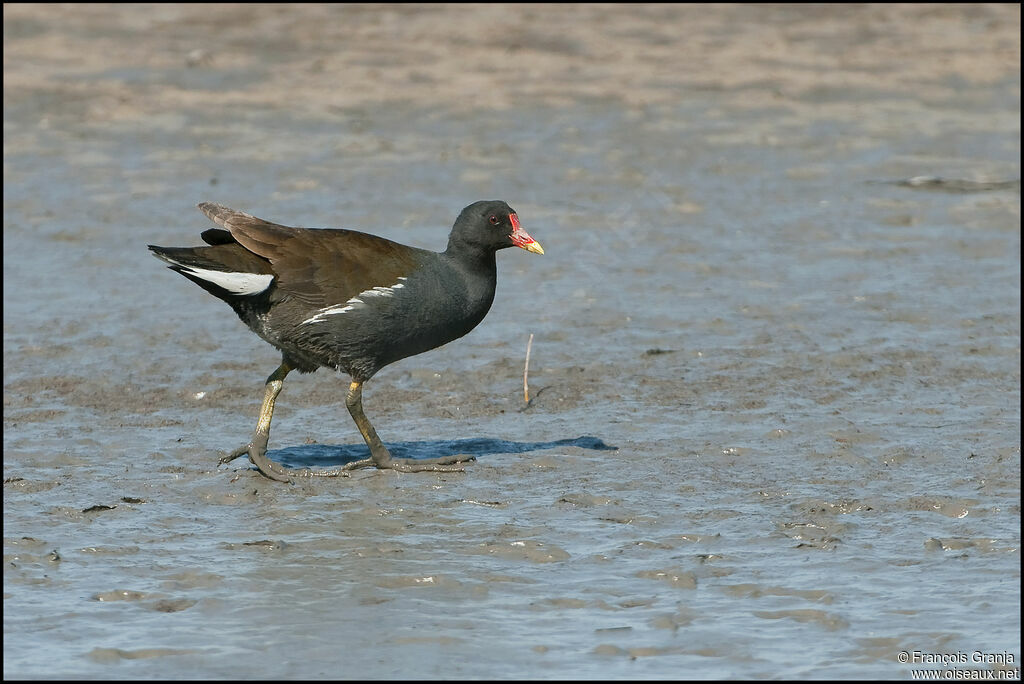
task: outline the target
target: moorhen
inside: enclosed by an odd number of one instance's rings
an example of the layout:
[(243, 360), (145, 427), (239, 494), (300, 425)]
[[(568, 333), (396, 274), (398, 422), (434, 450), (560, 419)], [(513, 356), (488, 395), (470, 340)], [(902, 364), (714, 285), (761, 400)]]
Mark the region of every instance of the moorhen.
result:
[[(456, 464), (474, 459), (463, 454), (431, 459), (392, 458), (362, 410), (362, 385), (385, 365), (435, 348), (469, 333), (484, 317), (492, 304), (496, 283), (495, 251), (514, 246), (542, 255), (544, 250), (521, 226), (516, 212), (503, 201), (478, 201), (464, 208), (453, 225), (445, 252), (439, 253), (407, 246), (373, 235), (345, 229), (309, 229), (283, 226), (209, 202), (197, 206), (221, 228), (211, 228), (200, 234), (207, 246), (183, 248), (148, 247), (171, 268), (230, 305), (249, 329), (281, 351), (283, 361), (267, 380), (257, 426), (251, 440), (220, 460), (221, 465), (245, 454), (263, 475), (282, 482), (296, 475), (344, 475), (357, 468), (374, 467), (409, 472), (462, 470)], [(274, 404), (289, 371), (311, 372), (325, 366), (351, 375), (351, 380), (345, 403), (370, 451), (370, 458), (349, 463), (336, 470), (289, 469), (269, 459), (266, 454)]]

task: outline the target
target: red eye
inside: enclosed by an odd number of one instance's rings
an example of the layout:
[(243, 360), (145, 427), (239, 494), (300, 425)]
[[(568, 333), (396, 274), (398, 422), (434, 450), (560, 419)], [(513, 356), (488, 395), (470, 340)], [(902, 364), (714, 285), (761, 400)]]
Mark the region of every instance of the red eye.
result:
[(489, 218), (489, 222), (493, 225), (497, 225), (499, 223), (499, 219), (495, 215), (491, 215)]

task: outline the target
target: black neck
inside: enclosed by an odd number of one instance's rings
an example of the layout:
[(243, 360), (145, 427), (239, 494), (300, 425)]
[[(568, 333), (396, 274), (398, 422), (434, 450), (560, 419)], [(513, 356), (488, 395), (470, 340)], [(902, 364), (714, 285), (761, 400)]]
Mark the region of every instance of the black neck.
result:
[(454, 236), (449, 239), (447, 248), (443, 254), (450, 259), (459, 263), (471, 270), (492, 272), (496, 271), (495, 249), (457, 240)]

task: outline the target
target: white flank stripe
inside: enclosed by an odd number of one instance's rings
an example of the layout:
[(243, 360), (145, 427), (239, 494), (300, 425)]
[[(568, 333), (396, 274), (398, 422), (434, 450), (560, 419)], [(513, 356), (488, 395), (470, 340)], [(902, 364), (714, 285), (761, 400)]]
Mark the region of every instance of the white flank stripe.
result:
[(342, 314), (354, 309), (360, 305), (365, 305), (363, 301), (357, 298), (352, 298), (343, 305), (336, 305), (319, 310), (315, 315), (301, 323), (302, 325), (321, 322), (325, 320), (327, 316), (338, 314)]
[[(299, 325), (317, 323), (325, 321), (327, 316), (346, 313), (355, 309), (367, 306), (365, 299), (370, 299), (378, 297), (393, 297), (396, 290), (405, 287), (401, 282), (389, 287), (378, 286), (362, 292), (350, 299), (343, 305), (335, 305), (321, 309), (315, 315), (304, 321)], [(403, 281), (407, 279), (404, 277), (398, 278)]]

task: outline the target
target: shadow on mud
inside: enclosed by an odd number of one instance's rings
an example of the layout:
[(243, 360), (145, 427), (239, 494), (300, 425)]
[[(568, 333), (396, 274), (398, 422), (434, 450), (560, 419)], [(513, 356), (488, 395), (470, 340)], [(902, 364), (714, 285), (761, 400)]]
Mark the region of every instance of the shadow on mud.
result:
[[(385, 444), (395, 458), (433, 458), (461, 454), (471, 454), (478, 458), (498, 454), (522, 453), (560, 447), (577, 447), (595, 450), (618, 450), (615, 446), (608, 445), (601, 439), (589, 436), (543, 442), (519, 442), (487, 438), (476, 438), (456, 440), (389, 442)], [(267, 451), (267, 456), (278, 463), (292, 468), (337, 466), (369, 457), (369, 451), (365, 444), (336, 445), (310, 444)]]

